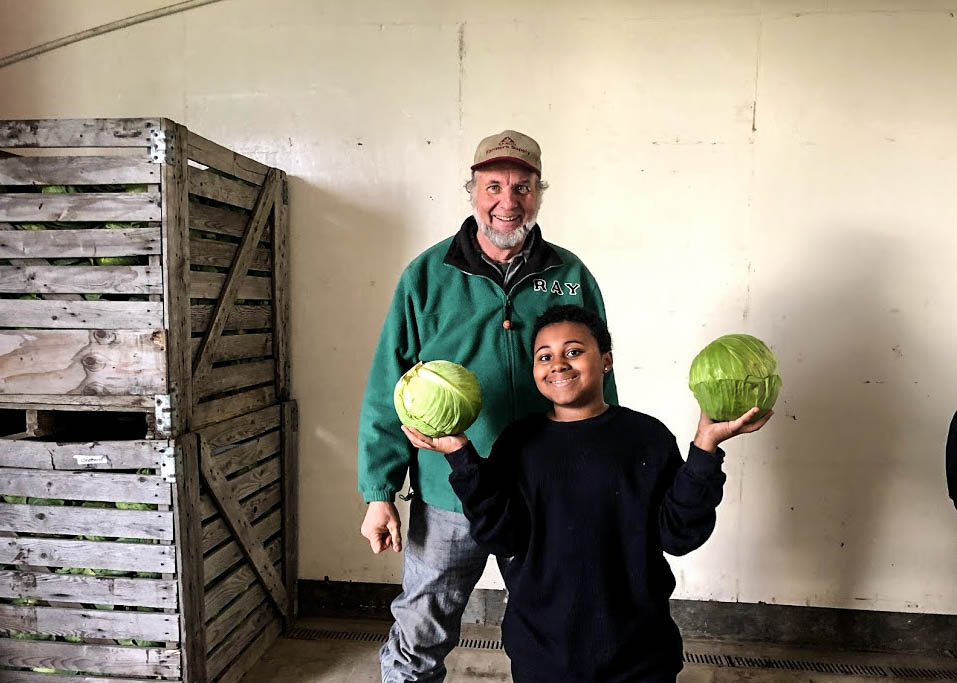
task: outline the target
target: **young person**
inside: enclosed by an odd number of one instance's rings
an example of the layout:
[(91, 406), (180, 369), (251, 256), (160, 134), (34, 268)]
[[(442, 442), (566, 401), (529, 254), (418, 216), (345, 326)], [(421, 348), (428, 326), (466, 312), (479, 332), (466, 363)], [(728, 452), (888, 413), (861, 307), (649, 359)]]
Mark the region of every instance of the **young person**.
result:
[(488, 458), (482, 458), (464, 435), (430, 438), (408, 427), (401, 428), (416, 447), (443, 452), (452, 468), (450, 483), (461, 501), (475, 541), (497, 555), (512, 558), (503, 574), (510, 594), (501, 632), (516, 683), (541, 682), (611, 683), (629, 681), (674, 682), (682, 666), (682, 640), (668, 608), (675, 581), (663, 552), (681, 556), (701, 546), (712, 533), (726, 475), (720, 472), (724, 454), (717, 445), (734, 436), (760, 429), (772, 414), (756, 419), (757, 407), (731, 422), (714, 422), (702, 413), (687, 461), (682, 460), (674, 435), (656, 418), (604, 402), (601, 380), (612, 367), (611, 337), (599, 315), (578, 306), (555, 306), (538, 318), (533, 331), (533, 374), (538, 390), (553, 403), (547, 414), (530, 416), (510, 425), (496, 441)]

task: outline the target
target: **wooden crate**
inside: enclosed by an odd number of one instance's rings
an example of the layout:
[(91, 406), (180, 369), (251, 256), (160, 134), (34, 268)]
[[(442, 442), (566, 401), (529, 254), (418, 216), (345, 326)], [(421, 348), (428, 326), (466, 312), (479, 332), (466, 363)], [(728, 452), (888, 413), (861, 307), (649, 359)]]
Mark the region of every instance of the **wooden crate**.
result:
[(236, 681), (252, 666), (294, 616), (296, 569), (296, 406), (289, 396), (287, 186), (285, 174), (217, 145), (166, 119), (0, 121), (0, 236), (0, 495), (0, 643), (0, 681), (130, 681), (135, 680)]

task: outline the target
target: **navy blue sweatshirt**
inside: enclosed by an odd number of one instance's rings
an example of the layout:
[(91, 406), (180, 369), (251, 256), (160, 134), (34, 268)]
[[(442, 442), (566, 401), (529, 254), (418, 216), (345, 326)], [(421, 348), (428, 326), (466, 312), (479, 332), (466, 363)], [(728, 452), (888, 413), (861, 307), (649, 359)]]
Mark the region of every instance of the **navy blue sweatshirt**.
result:
[(677, 673), (682, 667), (681, 638), (668, 607), (676, 582), (662, 551), (679, 556), (700, 547), (712, 533), (726, 475), (720, 471), (724, 453), (709, 454), (691, 445), (687, 463), (681, 458), (674, 435), (658, 420), (623, 407), (611, 406), (600, 416), (576, 422), (554, 422), (541, 415), (531, 416), (508, 427), (497, 440), (488, 459), (481, 458), (470, 444), (446, 456), (453, 470), (448, 480), (462, 503), (476, 541), (496, 555), (512, 557), (504, 576), (510, 595), (502, 627), (503, 644), (515, 668), (546, 680), (593, 682), (631, 681)]

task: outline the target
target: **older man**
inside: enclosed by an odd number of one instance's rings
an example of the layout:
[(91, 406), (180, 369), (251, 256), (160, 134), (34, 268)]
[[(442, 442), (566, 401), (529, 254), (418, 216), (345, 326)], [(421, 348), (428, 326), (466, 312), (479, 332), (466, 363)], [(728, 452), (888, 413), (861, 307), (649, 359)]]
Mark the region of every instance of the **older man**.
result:
[[(542, 182), (540, 145), (523, 133), (507, 130), (479, 142), (466, 186), (473, 210), (457, 233), (423, 252), (407, 266), (400, 279), (374, 355), (360, 416), (358, 454), (359, 489), (368, 506), (360, 533), (369, 540), (373, 552), (405, 549), (402, 591), (391, 606), (396, 621), (380, 653), (383, 681), (443, 681), (446, 671), (443, 660), (459, 640), (461, 618), (470, 595), (486, 565), (487, 555), (472, 540), (461, 506), (448, 481), (450, 469), (445, 459), (429, 451), (416, 451), (402, 433), (392, 400), (393, 388), (400, 376), (417, 362), (441, 359), (459, 362), (477, 375), (483, 390), (483, 410), (467, 434), (484, 457), (504, 427), (531, 412), (547, 410), (548, 404), (536, 389), (532, 375), (531, 331), (535, 318), (556, 303), (579, 304), (605, 315), (601, 292), (590, 272), (573, 253), (546, 242), (536, 221), (546, 184)], [(399, 515), (393, 501), (408, 471), (412, 485), (408, 539), (403, 545)], [(606, 401), (617, 402), (613, 376), (606, 376)]]

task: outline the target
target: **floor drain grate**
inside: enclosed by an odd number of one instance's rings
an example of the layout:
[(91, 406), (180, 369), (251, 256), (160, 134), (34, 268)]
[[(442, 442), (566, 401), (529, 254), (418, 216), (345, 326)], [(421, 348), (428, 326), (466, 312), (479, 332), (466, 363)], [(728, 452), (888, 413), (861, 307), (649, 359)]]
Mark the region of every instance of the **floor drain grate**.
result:
[(720, 666), (726, 666), (725, 656), (712, 654), (702, 654), (687, 652), (685, 652), (683, 658), (684, 663), (705, 664), (710, 664)]
[(371, 642), (380, 643), (385, 642), (387, 638), (387, 634), (343, 631), (317, 630), (301, 628), (293, 628), (287, 633), (285, 637), (294, 639), (305, 640), (341, 640), (359, 642)]
[(957, 681), (957, 670), (941, 670), (916, 668), (889, 667), (889, 670), (895, 677), (922, 680), (930, 680)]
[(773, 669), (793, 671), (865, 676), (886, 677), (887, 675), (883, 668), (876, 666), (844, 664), (821, 662), (766, 658), (762, 657), (757, 658), (737, 656), (728, 656), (732, 666), (741, 667)]
[(458, 646), (461, 647), (475, 649), (481, 649), (502, 650), (503, 646), (500, 640), (480, 639), (460, 639)]

